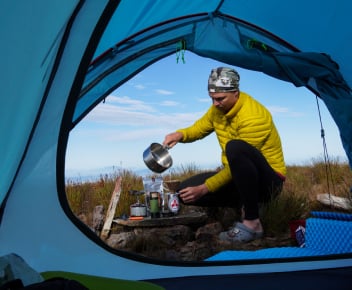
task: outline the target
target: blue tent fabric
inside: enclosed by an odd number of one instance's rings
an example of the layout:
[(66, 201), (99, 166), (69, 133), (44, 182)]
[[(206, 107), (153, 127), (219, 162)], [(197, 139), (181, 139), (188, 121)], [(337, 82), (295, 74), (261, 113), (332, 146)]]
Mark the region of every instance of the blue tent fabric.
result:
[[(178, 42), (182, 40), (186, 43), (187, 49), (201, 56), (215, 59), (233, 65), (262, 72), (279, 79), (290, 82), (297, 86), (306, 86), (323, 99), (340, 130), (342, 143), (351, 167), (352, 165), (352, 153), (351, 149), (352, 137), (352, 131), (348, 129), (352, 117), (350, 112), (340, 108), (340, 104), (344, 103), (345, 108), (350, 106), (352, 101), (351, 88), (340, 72), (337, 64), (328, 54), (317, 52), (301, 52), (280, 39), (276, 39), (271, 35), (225, 15), (216, 13), (211, 13), (173, 20), (173, 22), (154, 27), (148, 31), (115, 45), (104, 57), (99, 63), (94, 62), (87, 75), (82, 93), (76, 107), (73, 124), (79, 122), (91, 109), (92, 105), (95, 105), (114, 89), (148, 65), (174, 52)], [(250, 44), (254, 42), (259, 43), (259, 48)], [(130, 57), (132, 64), (124, 62)], [(150, 47), (143, 51), (142, 47)], [(271, 49), (260, 49), (262, 47)]]
[(311, 260), (283, 262), (273, 259), (264, 263), (243, 261), (205, 265), (192, 265), (162, 263), (114, 251), (105, 244), (85, 226), (81, 225), (69, 210), (65, 196), (65, 153), (70, 132), (93, 108), (115, 89), (148, 66), (169, 55), (182, 43), (186, 45), (186, 49), (202, 57), (215, 59), (233, 65), (265, 73), (298, 86), (307, 86), (324, 101), (340, 132), (341, 140), (351, 166), (352, 142), (352, 112), (351, 108), (352, 64), (352, 31), (349, 24), (352, 1), (341, 0), (333, 4), (326, 0), (297, 1), (261, 0), (123, 0), (119, 1), (99, 0), (54, 0), (12, 1), (0, 0), (1, 77), (0, 84), (0, 256), (15, 252), (38, 271), (60, 270), (107, 277), (140, 280), (146, 279), (208, 276), (286, 272), (327, 269), (350, 269), (352, 265), (351, 252), (333, 257), (316, 256)]
[[(42, 3), (42, 9), (56, 10), (54, 15), (42, 15), (42, 11), (36, 6), (28, 2), (21, 4), (21, 9), (17, 9), (12, 5), (8, 5), (0, 1), (0, 17), (2, 25), (0, 25), (0, 34), (2, 41), (1, 57), (4, 73), (1, 78), (0, 121), (1, 136), (0, 147), (1, 156), (0, 169), (1, 174), (0, 191), (0, 200), (3, 199), (13, 180), (26, 147), (31, 135), (31, 131), (35, 125), (39, 111), (54, 62), (64, 31), (70, 16), (77, 4), (73, 1), (67, 1), (61, 6), (58, 2), (50, 4)], [(28, 25), (26, 14), (37, 20)], [(34, 35), (41, 35), (34, 43), (32, 40)], [(51, 26), (42, 25), (42, 22), (50, 22)]]

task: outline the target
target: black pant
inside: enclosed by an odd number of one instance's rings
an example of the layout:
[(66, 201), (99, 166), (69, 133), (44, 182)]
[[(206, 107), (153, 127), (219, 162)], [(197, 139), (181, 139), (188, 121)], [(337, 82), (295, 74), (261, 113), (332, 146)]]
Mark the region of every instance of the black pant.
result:
[[(273, 170), (259, 150), (247, 143), (241, 140), (230, 140), (226, 146), (226, 154), (232, 174), (232, 182), (225, 185), (215, 192), (210, 192), (192, 204), (199, 206), (231, 207), (238, 208), (244, 207), (245, 213), (245, 219), (252, 220), (259, 218), (259, 211), (258, 207), (259, 203), (263, 203), (267, 202), (281, 192), (283, 184), (283, 179)], [(178, 190), (191, 186), (203, 184), (207, 178), (213, 176), (217, 172), (208, 172), (198, 174), (182, 182)]]

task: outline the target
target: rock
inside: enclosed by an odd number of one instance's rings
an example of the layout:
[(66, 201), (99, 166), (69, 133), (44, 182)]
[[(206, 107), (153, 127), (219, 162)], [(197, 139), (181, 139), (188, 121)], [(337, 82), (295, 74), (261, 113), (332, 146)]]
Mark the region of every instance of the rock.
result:
[(215, 235), (215, 237), (218, 236), (221, 231), (223, 231), (223, 228), (220, 222), (216, 222), (208, 224), (197, 229), (195, 236), (196, 240), (209, 240), (213, 238)]
[(164, 255), (165, 253), (165, 259), (171, 261), (169, 260), (174, 261), (181, 261), (180, 253), (178, 249), (177, 250), (175, 249), (166, 249)]
[(107, 244), (111, 247), (117, 249), (130, 249), (133, 251), (136, 238), (136, 236), (134, 232), (121, 232), (123, 233), (116, 234), (112, 234), (106, 241)]
[(176, 225), (172, 227), (150, 228), (143, 228), (135, 229), (134, 231), (137, 236), (142, 236), (145, 244), (154, 244), (156, 248), (164, 247), (167, 248), (174, 247), (174, 246), (182, 244), (187, 241), (194, 239), (194, 234), (191, 228), (187, 226), (183, 225)]
[[(162, 220), (157, 221), (164, 226), (157, 226), (153, 227), (148, 224), (147, 226), (134, 227), (130, 225), (119, 225), (118, 233), (111, 234), (106, 243), (113, 248), (131, 252), (139, 255), (162, 260), (171, 261), (201, 261), (218, 253), (225, 250), (254, 250), (262, 248), (275, 246), (278, 242), (278, 236), (272, 241), (267, 238), (260, 239), (249, 243), (236, 245), (230, 242), (218, 240), (219, 233), (228, 229), (239, 217), (239, 212), (230, 208), (215, 208), (208, 210), (198, 207), (184, 206), (180, 215), (168, 222), (174, 221), (173, 225), (161, 223)], [(206, 215), (206, 220), (199, 224), (195, 223), (187, 224), (177, 224), (183, 215), (190, 217)], [(282, 246), (289, 244), (290, 240), (285, 235), (282, 239)]]
[(99, 205), (94, 208), (93, 215), (92, 228), (99, 236), (104, 224), (105, 215), (104, 214), (104, 207), (103, 205)]
[(180, 249), (180, 257), (182, 261), (200, 261), (212, 255), (212, 251), (208, 243), (204, 243), (196, 241), (192, 241), (192, 242), (185, 243), (187, 244), (181, 248)]
[(157, 218), (143, 217), (137, 220), (129, 218), (127, 219), (114, 219), (113, 222), (120, 225), (132, 228), (137, 228), (148, 227), (153, 228), (158, 227), (162, 227), (178, 225), (189, 225), (198, 226), (204, 224), (207, 219), (207, 215), (205, 213), (192, 211), (193, 212), (188, 212), (184, 214), (180, 214), (172, 216), (166, 217)]
[(237, 219), (237, 221), (240, 219), (240, 215), (239, 210), (238, 210), (231, 208), (215, 208), (215, 209), (212, 214), (212, 216), (213, 220), (218, 221), (222, 224), (223, 228), (226, 229), (232, 226)]

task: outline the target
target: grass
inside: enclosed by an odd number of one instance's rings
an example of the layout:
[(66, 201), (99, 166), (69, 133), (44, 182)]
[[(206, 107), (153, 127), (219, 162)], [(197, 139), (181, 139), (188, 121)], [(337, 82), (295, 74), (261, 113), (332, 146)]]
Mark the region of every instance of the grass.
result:
[[(320, 160), (313, 160), (310, 163), (302, 166), (292, 165), (287, 167), (287, 178), (282, 193), (263, 208), (264, 213), (264, 217), (262, 221), (267, 235), (277, 236), (287, 231), (287, 225), (290, 221), (308, 218), (310, 212), (314, 210), (335, 210), (324, 207), (316, 201), (317, 194), (324, 193), (329, 193), (333, 195), (350, 199), (352, 201), (350, 190), (352, 178), (351, 170), (347, 163), (342, 163), (337, 160), (330, 161), (329, 166), (324, 162)], [(78, 182), (68, 181), (66, 185), (67, 200), (73, 213), (77, 216), (84, 215), (87, 221), (92, 221), (92, 214), (96, 205), (103, 205), (107, 210), (111, 197), (117, 176), (122, 176), (122, 190), (120, 198), (115, 214), (117, 216), (128, 215), (130, 210), (129, 208), (131, 204), (136, 202), (136, 197), (129, 193), (130, 190), (143, 190), (142, 177), (137, 175), (130, 171), (126, 170), (122, 170), (105, 175), (101, 175), (98, 181), (90, 182)], [(193, 164), (182, 166), (163, 176), (164, 180), (184, 179), (202, 171), (202, 170)], [(143, 196), (140, 201), (144, 202)]]
[(136, 197), (129, 193), (130, 190), (143, 190), (142, 177), (138, 176), (132, 172), (127, 170), (120, 170), (122, 171), (117, 171), (110, 174), (101, 175), (97, 181), (91, 182), (76, 182), (69, 180), (66, 184), (66, 193), (68, 202), (72, 211), (76, 216), (85, 215), (87, 219), (91, 221), (94, 208), (99, 205), (103, 205), (104, 209), (108, 208), (113, 190), (114, 190), (116, 180), (118, 176), (122, 176), (122, 185), (121, 183), (122, 190), (116, 210), (116, 216), (120, 216), (123, 214), (128, 214), (130, 210), (130, 205), (136, 202)]

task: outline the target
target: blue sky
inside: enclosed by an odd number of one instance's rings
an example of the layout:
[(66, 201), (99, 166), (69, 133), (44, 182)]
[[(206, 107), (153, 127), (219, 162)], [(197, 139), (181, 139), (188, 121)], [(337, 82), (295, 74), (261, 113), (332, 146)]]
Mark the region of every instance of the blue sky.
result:
[[(225, 65), (209, 59), (201, 58), (189, 52), (185, 52), (185, 63), (177, 62), (175, 54), (162, 60), (143, 71), (111, 94), (104, 103), (99, 105), (71, 132), (67, 149), (66, 162), (66, 170), (82, 172), (102, 168), (121, 167), (134, 170), (146, 168), (142, 156), (144, 150), (153, 142), (161, 143), (166, 134), (190, 125), (204, 113), (212, 103), (207, 92), (207, 81), (211, 68)], [(320, 135), (320, 124), (315, 95), (305, 88), (297, 88), (292, 84), (274, 79), (264, 74), (234, 67), (241, 75), (240, 89), (254, 97), (271, 111), (277, 128), (280, 134), (287, 165), (298, 164), (306, 164), (314, 160), (323, 158), (323, 147)], [(201, 168), (214, 168), (220, 165), (220, 150), (214, 134), (204, 139), (190, 144), (179, 144), (169, 150), (174, 162), (173, 169), (191, 164)], [(345, 161), (346, 157), (340, 141), (338, 130), (323, 102), (319, 101), (320, 108), (329, 156)]]

